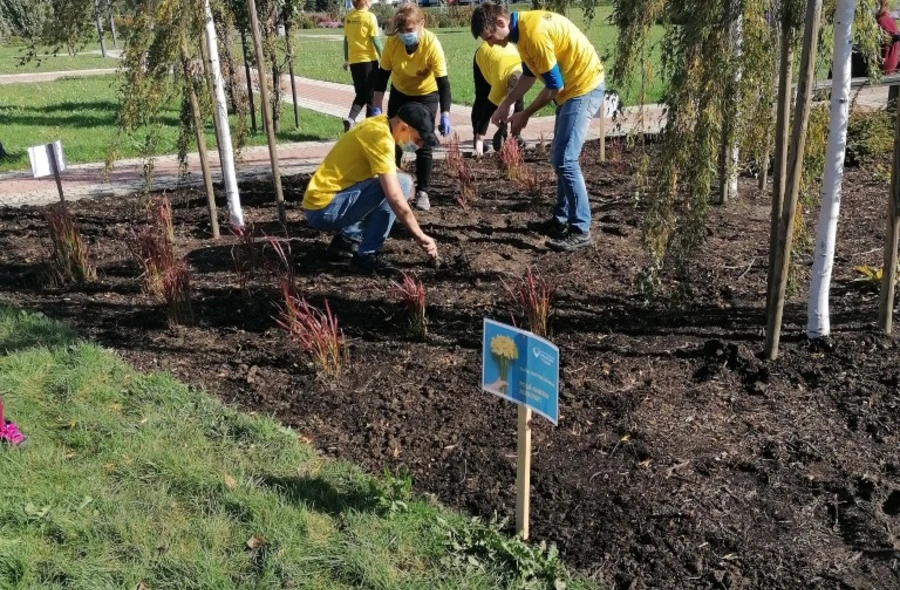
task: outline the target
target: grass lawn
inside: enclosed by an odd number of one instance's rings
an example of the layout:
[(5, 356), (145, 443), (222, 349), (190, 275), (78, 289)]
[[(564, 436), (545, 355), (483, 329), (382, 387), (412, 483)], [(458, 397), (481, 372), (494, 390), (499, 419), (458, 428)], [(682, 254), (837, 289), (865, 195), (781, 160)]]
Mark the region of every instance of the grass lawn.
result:
[[(327, 37), (319, 39), (316, 35), (342, 36), (343, 32), (339, 28), (322, 31), (299, 31), (296, 43), (296, 67), (298, 75), (321, 80), (351, 84), (350, 74), (342, 70), (343, 53), (341, 40)], [(479, 42), (473, 39), (468, 27), (432, 29), (440, 40), (446, 54), (454, 103), (470, 105), (474, 102), (474, 85), (472, 71), (472, 59)], [(606, 21), (613, 9), (608, 7), (598, 7), (596, 16), (590, 28), (585, 29), (581, 11), (573, 11), (571, 18), (583, 29), (598, 51), (608, 72), (612, 65), (612, 57), (617, 37), (617, 29)], [(661, 98), (662, 88), (657, 82), (648, 92), (648, 102), (656, 102)], [(637, 95), (628, 94), (631, 89), (619, 90), (625, 96), (626, 104), (634, 104)], [(655, 37), (658, 42), (662, 35), (662, 27), (657, 27)], [(531, 92), (536, 95), (537, 90)]]
[(76, 340), (59, 325), (39, 316), (0, 307), (0, 392), (8, 414), (30, 438), (25, 448), (0, 447), (0, 589), (109, 588), (176, 589), (285, 588), (327, 590), (350, 589), (403, 589), (592, 588), (586, 581), (569, 577), (553, 553), (543, 552), (499, 534), (495, 529), (411, 496), (408, 478), (389, 476), (377, 481), (350, 465), (322, 459), (293, 432), (266, 418), (242, 414), (222, 406), (218, 401), (163, 374), (138, 375), (108, 351)]
[[(51, 48), (43, 48), (39, 50), (40, 58), (19, 66), (20, 58), (23, 54), (24, 47), (10, 46), (4, 47), (0, 45), (0, 75), (11, 74), (23, 74), (43, 72), (81, 70), (88, 69), (117, 68), (120, 64), (120, 60), (112, 57), (103, 58), (99, 53), (88, 53), (82, 52), (70, 57), (64, 49), (58, 56), (50, 55)], [(88, 51), (96, 48), (88, 47), (83, 51)]]
[[(27, 147), (59, 139), (63, 141), (67, 163), (103, 162), (107, 148), (116, 131), (118, 97), (117, 79), (114, 75), (86, 78), (69, 78), (52, 82), (8, 85), (0, 85), (0, 141), (12, 156), (0, 162), (0, 172), (25, 169), (29, 168)], [(341, 130), (340, 120), (314, 111), (301, 110), (301, 130), (293, 130), (293, 106), (285, 105), (283, 109), (282, 129), (278, 136), (279, 142), (290, 142), (336, 138)], [(159, 147), (159, 154), (177, 154), (178, 105), (172, 104), (166, 114), (162, 141)], [(136, 139), (133, 143), (123, 142), (121, 158), (137, 157), (139, 146)], [(257, 133), (248, 137), (248, 145), (266, 145), (266, 137), (260, 126)], [(208, 148), (215, 149), (215, 133), (210, 119), (206, 131)], [(232, 131), (236, 128), (235, 117), (232, 117)], [(192, 140), (190, 150), (196, 149)]]

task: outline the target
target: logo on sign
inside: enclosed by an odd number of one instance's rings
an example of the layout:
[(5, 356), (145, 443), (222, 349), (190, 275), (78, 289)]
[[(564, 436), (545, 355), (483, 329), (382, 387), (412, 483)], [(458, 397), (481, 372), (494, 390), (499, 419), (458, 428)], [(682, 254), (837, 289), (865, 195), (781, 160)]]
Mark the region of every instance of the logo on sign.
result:
[(552, 365), (555, 361), (554, 357), (542, 350), (538, 347), (533, 347), (533, 353), (534, 357), (542, 362), (548, 366)]

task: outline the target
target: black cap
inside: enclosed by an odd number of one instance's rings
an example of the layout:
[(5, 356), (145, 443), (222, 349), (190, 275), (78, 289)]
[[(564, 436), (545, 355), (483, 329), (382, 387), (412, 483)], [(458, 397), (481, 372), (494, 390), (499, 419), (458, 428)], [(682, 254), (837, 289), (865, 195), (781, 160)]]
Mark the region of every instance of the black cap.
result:
[(441, 144), (434, 132), (434, 116), (428, 108), (420, 103), (408, 103), (399, 108), (397, 114), (398, 118), (417, 131), (426, 146), (434, 147)]

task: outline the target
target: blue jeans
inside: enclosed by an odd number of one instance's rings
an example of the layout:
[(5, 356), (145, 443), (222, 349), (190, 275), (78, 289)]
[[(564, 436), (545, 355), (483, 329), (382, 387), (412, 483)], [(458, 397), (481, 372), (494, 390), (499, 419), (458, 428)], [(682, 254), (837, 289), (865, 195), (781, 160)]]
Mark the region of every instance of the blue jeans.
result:
[[(340, 232), (344, 238), (359, 244), (359, 255), (369, 255), (378, 252), (389, 235), (396, 218), (387, 201), (378, 178), (372, 178), (355, 184), (336, 194), (330, 203), (321, 209), (304, 211), (308, 224), (315, 229), (331, 232)], [(413, 191), (413, 181), (410, 175), (399, 173), (398, 178), (404, 196), (408, 201)]]
[(589, 199), (579, 160), (583, 146), (586, 140), (591, 119), (603, 103), (605, 91), (605, 83), (583, 95), (571, 98), (556, 108), (556, 114), (554, 136), (551, 148), (551, 163), (557, 175), (557, 201), (552, 214), (559, 223), (584, 233), (589, 232), (591, 225), (591, 215)]

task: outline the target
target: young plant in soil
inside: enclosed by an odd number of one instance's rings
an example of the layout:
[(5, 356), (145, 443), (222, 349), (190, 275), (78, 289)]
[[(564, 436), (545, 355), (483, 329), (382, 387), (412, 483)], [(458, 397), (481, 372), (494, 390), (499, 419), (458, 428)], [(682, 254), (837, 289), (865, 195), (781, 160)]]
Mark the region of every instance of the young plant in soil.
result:
[(402, 276), (402, 282), (392, 282), (392, 291), (406, 310), (413, 335), (420, 340), (424, 340), (427, 334), (426, 301), (426, 293), (423, 283), (417, 278), (404, 272)]
[(528, 194), (537, 194), (540, 186), (539, 180), (536, 174), (525, 165), (523, 151), (517, 140), (513, 136), (509, 136), (502, 145), (498, 155), (502, 167), (506, 172), (508, 178), (517, 189)]
[(169, 326), (190, 325), (193, 321), (190, 292), (190, 270), (185, 259), (177, 259), (174, 248), (174, 233), (171, 204), (164, 196), (157, 205), (151, 209), (148, 225), (135, 235), (130, 247), (133, 255), (142, 271), (143, 290), (154, 302), (165, 305)]
[[(278, 276), (278, 282), (282, 291), (296, 297), (298, 291), (296, 273), (293, 262), (293, 258), (289, 242), (285, 241), (287, 245), (286, 250), (282, 245), (283, 242), (271, 236), (266, 236), (266, 240), (268, 244), (275, 252), (278, 258), (279, 263), (277, 267), (271, 269), (273, 273)], [(262, 264), (267, 264), (264, 260)]]
[(334, 378), (339, 375), (348, 357), (345, 336), (338, 326), (337, 319), (332, 313), (326, 298), (324, 312), (310, 305), (305, 299), (292, 293), (288, 281), (282, 281), (281, 288), (283, 303), (277, 322), (311, 359), (319, 375), (328, 378)]
[(255, 239), (255, 232), (253, 224), (246, 224), (243, 228), (235, 226), (231, 230), (238, 240), (231, 250), (232, 259), (239, 279), (240, 287), (245, 296), (251, 296), (249, 286), (250, 280), (262, 267), (264, 261), (261, 250)]
[(526, 274), (518, 281), (511, 284), (504, 281), (505, 288), (522, 316), (526, 319), (529, 330), (537, 336), (549, 337), (549, 319), (552, 312), (552, 300), (554, 289), (540, 276), (535, 276), (529, 267)]
[(48, 224), (52, 247), (48, 260), (48, 278), (51, 283), (58, 285), (88, 283), (96, 278), (96, 270), (90, 262), (88, 248), (83, 239), (73, 218), (64, 202), (50, 207), (45, 214), (45, 218)]
[(459, 188), (456, 198), (457, 202), (463, 210), (467, 211), (471, 202), (477, 199), (478, 193), (475, 176), (470, 167), (463, 157), (459, 145), (459, 139), (456, 133), (446, 146), (446, 160), (447, 172), (449, 176), (456, 179), (459, 184)]

